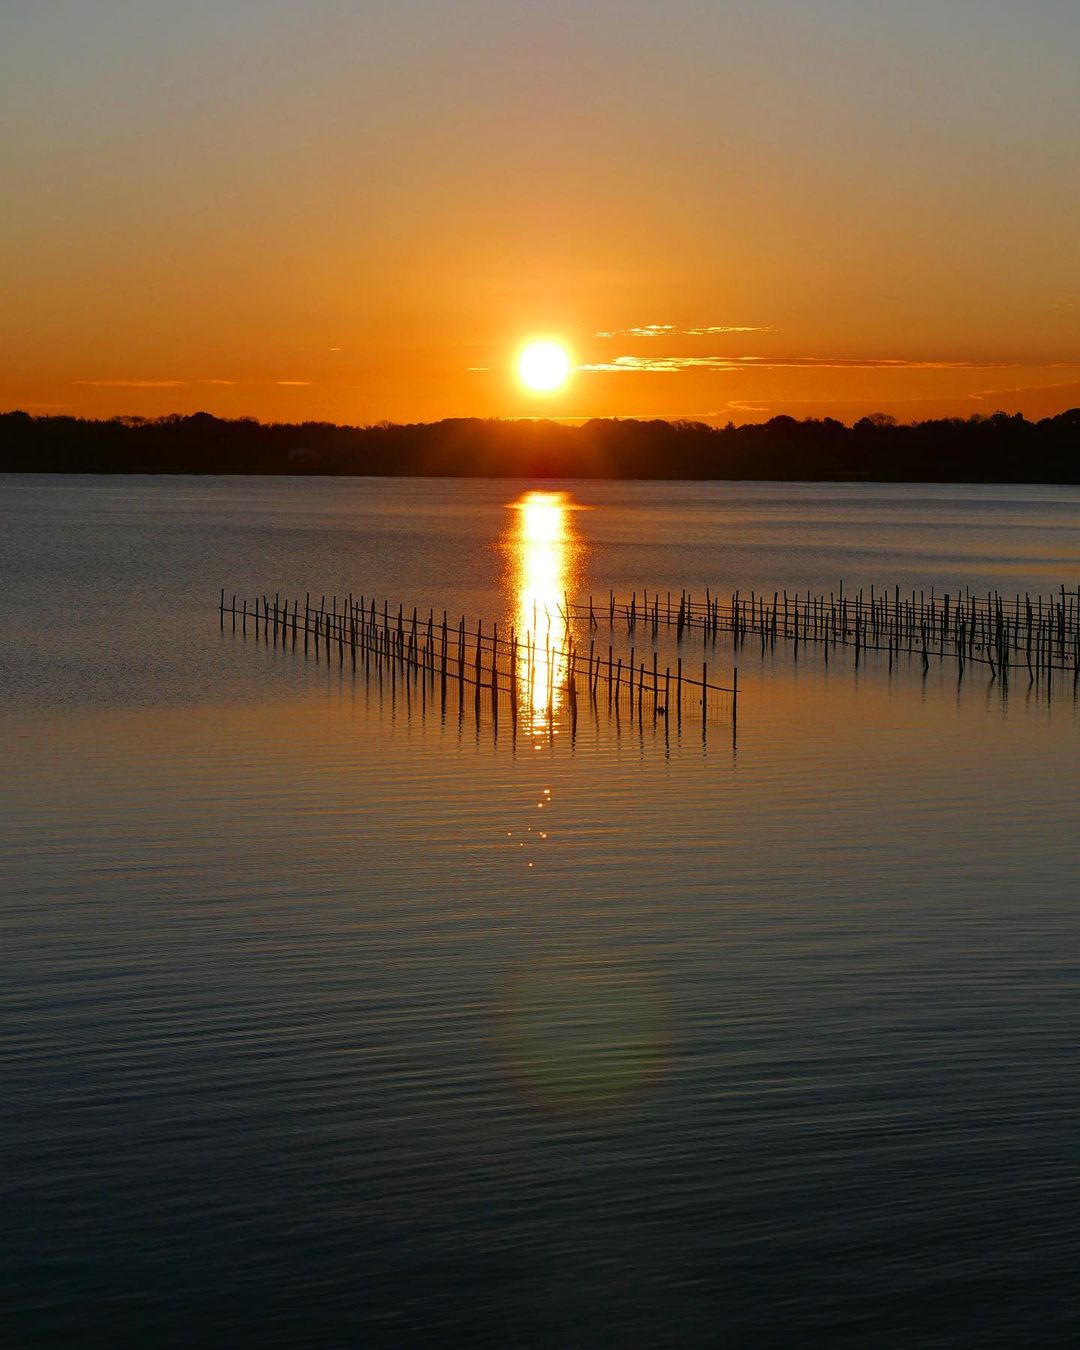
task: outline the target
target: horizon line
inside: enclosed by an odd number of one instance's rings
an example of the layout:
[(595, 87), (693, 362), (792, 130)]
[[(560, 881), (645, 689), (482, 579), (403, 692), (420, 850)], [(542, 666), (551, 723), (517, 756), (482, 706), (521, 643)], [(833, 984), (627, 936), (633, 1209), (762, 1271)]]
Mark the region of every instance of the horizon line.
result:
[(473, 422), (486, 425), (499, 424), (515, 425), (526, 423), (549, 425), (556, 428), (581, 427), (594, 422), (634, 423), (663, 423), (673, 427), (690, 425), (718, 432), (767, 425), (780, 419), (797, 424), (832, 424), (851, 430), (862, 421), (876, 421), (882, 429), (894, 429), (942, 422), (983, 423), (1001, 417), (1035, 426), (1080, 412), (1080, 405), (1063, 409), (1057, 413), (1034, 419), (1019, 411), (1011, 413), (1001, 407), (992, 412), (976, 411), (967, 416), (943, 415), (904, 420), (877, 408), (850, 421), (831, 415), (798, 417), (786, 412), (771, 413), (758, 419), (738, 422), (724, 413), (670, 415), (656, 414), (519, 415), (487, 416), (470, 414), (446, 416), (432, 420), (398, 421), (384, 418), (370, 423), (337, 421), (317, 418), (306, 418), (300, 421), (265, 419), (252, 414), (224, 416), (201, 409), (191, 412), (173, 411), (159, 414), (119, 413), (108, 416), (95, 416), (60, 410), (34, 413), (31, 405), (0, 410), (0, 418), (22, 416), (34, 421), (73, 421), (101, 425), (116, 423), (139, 425), (204, 418), (224, 424), (251, 423), (261, 427), (319, 426), (356, 431), (371, 431), (438, 426), (448, 423)]

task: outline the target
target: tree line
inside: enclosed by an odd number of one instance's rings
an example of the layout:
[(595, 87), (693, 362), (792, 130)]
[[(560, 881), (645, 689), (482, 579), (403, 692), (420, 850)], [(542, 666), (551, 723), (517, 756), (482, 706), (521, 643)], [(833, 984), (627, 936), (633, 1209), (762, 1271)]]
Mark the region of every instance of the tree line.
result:
[(1035, 422), (1006, 413), (901, 424), (879, 413), (848, 426), (832, 418), (799, 420), (781, 415), (763, 423), (720, 427), (689, 421), (596, 419), (575, 426), (542, 420), (448, 419), (434, 423), (349, 426), (318, 422), (266, 424), (250, 418), (221, 419), (206, 413), (90, 420), (67, 416), (32, 416), (22, 410), (0, 414), (0, 472), (440, 476), (557, 478), (712, 479), (1080, 483), (1080, 408)]

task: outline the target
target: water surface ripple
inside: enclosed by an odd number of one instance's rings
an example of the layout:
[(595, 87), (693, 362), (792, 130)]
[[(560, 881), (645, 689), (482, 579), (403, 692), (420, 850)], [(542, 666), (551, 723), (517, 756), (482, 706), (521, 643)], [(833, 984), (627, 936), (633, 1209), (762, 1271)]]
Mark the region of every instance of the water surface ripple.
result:
[[(576, 741), (545, 742), (404, 705), (361, 677), (217, 631), (217, 589), (388, 593), (508, 621), (515, 611), (501, 538), (521, 484), (277, 480), (3, 479), (0, 501), (6, 639), (0, 682), (3, 777), (0, 1052), (5, 1091), (3, 1304), (9, 1343), (30, 1346), (998, 1346), (1074, 1344), (1080, 1238), (1078, 1170), (1077, 710), (1070, 688), (1051, 704), (934, 666), (930, 672), (741, 652), (740, 735), (583, 719)], [(1079, 494), (1072, 489), (573, 483), (581, 589), (870, 584), (1046, 588), (1077, 576)]]

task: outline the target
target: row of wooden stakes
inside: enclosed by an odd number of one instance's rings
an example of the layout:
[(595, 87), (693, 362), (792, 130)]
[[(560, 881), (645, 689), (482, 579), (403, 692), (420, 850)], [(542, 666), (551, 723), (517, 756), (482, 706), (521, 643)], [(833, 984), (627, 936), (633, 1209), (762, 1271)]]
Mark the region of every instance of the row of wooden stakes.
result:
[(827, 662), (830, 647), (854, 647), (856, 664), (862, 651), (888, 652), (890, 665), (902, 651), (918, 657), (926, 670), (932, 657), (954, 657), (962, 674), (968, 661), (986, 665), (993, 675), (1008, 679), (1010, 670), (1027, 668), (1030, 680), (1052, 682), (1055, 671), (1080, 679), (1080, 592), (1060, 587), (1058, 593), (1049, 597), (993, 592), (978, 596), (969, 590), (957, 595), (920, 591), (902, 595), (899, 586), (862, 590), (845, 596), (842, 583), (839, 592), (819, 594), (776, 591), (772, 594), (734, 592), (723, 598), (707, 589), (703, 598), (684, 589), (677, 594), (642, 591), (622, 599), (612, 592), (600, 607), (591, 596), (586, 604), (567, 605), (569, 614), (587, 620), (592, 631), (606, 619), (609, 628), (625, 626), (630, 635), (642, 624), (655, 640), (661, 628), (674, 629), (678, 643), (698, 632), (707, 645), (721, 632), (732, 632), (737, 644), (752, 636), (760, 638), (762, 649), (780, 639), (794, 643), (796, 656), (801, 643), (822, 644)]
[(710, 682), (707, 662), (702, 662), (700, 680), (684, 672), (683, 658), (661, 670), (655, 649), (648, 664), (632, 645), (626, 660), (608, 643), (606, 655), (591, 638), (587, 649), (574, 640), (569, 609), (537, 617), (537, 630), (500, 638), (497, 623), (487, 633), (481, 620), (471, 627), (463, 615), (453, 624), (444, 610), (439, 620), (431, 607), (425, 620), (414, 606), (409, 617), (404, 606), (349, 596), (344, 599), (322, 597), (316, 608), (309, 592), (303, 605), (276, 595), (227, 600), (223, 587), (219, 599), (220, 623), (246, 635), (250, 624), (256, 637), (295, 648), (302, 642), (304, 652), (356, 668), (358, 661), (436, 681), (445, 699), (448, 682), (456, 683), (460, 701), (470, 685), (477, 703), (486, 692), (496, 718), (501, 697), (508, 699), (515, 720), (522, 704), (529, 718), (552, 718), (562, 706), (576, 722), (579, 698), (588, 697), (595, 705), (603, 695), (608, 708), (618, 714), (625, 699), (630, 715), (648, 710), (655, 716), (683, 718), (684, 703), (705, 721), (710, 713), (737, 720), (738, 672), (735, 668), (730, 687)]

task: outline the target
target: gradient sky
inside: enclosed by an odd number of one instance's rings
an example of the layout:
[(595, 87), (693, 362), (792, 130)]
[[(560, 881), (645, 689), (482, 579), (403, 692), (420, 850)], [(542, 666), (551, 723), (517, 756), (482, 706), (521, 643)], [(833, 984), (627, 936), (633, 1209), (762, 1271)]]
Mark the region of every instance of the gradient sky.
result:
[[(1009, 410), (1039, 417), (1080, 403), (1080, 4), (1075, 0), (574, 0), (357, 3), (283, 0), (8, 0), (0, 9), (0, 133), (5, 205), (0, 217), (0, 407), (94, 415), (180, 411), (366, 423), (466, 415), (659, 416), (754, 422), (778, 412), (853, 418), (880, 409), (904, 418)], [(541, 399), (519, 390), (510, 372), (515, 347), (529, 334), (562, 336), (580, 368), (564, 391)]]

